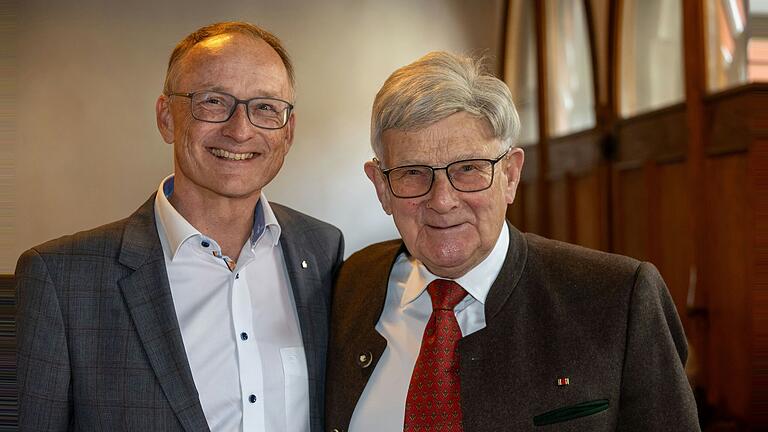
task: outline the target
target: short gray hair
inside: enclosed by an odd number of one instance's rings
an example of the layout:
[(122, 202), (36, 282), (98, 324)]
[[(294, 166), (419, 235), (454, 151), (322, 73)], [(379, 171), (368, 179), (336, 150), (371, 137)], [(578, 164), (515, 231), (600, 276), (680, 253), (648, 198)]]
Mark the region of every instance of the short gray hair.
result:
[(419, 130), (459, 112), (465, 112), (487, 120), (491, 126), (495, 137), (500, 139), (504, 148), (513, 145), (519, 133), (520, 123), (508, 86), (485, 70), (482, 58), (476, 58), (439, 51), (431, 52), (412, 63), (398, 69), (387, 79), (374, 100), (371, 123), (371, 145), (376, 156), (382, 158), (382, 134), (389, 129), (408, 131)]

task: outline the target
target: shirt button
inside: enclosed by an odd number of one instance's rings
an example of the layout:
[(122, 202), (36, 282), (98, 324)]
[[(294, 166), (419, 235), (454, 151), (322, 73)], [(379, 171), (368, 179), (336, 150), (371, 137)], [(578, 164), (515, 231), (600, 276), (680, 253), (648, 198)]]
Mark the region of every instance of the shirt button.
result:
[(202, 241), (201, 243), (202, 247), (206, 248), (210, 246), (210, 243), (207, 241)]
[(357, 365), (363, 369), (367, 368), (371, 365), (373, 357), (371, 351), (366, 351), (368, 352), (360, 353), (356, 359)]
[(248, 334), (246, 332), (242, 332), (240, 335), (241, 340), (246, 341), (248, 338)]
[(251, 394), (248, 399), (250, 403), (255, 403), (257, 401), (257, 397), (253, 394)]
[(239, 274), (240, 273), (236, 274), (235, 279), (239, 279)]

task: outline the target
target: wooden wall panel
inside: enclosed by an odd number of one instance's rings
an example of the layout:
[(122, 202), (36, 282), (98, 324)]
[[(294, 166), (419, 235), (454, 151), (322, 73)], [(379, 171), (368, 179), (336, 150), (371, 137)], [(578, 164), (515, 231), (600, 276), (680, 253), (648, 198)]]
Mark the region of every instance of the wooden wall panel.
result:
[(766, 107), (768, 103), (768, 83), (753, 83), (752, 84), (732, 89), (707, 98), (704, 113), (705, 119), (704, 126), (707, 143), (706, 147), (709, 154), (716, 154), (737, 151), (743, 151), (749, 148), (756, 136), (764, 136), (768, 130), (768, 117)]
[(550, 216), (549, 237), (561, 241), (569, 241), (569, 214), (568, 187), (566, 178), (562, 178), (558, 180), (550, 182), (549, 188), (550, 206)]
[(615, 171), (613, 226), (614, 252), (642, 260), (647, 261), (649, 257), (648, 251), (649, 247), (648, 240), (649, 226), (648, 219), (649, 203), (645, 171), (639, 168)]
[(600, 135), (596, 130), (588, 130), (557, 138), (553, 138), (548, 141), (549, 153), (549, 164), (547, 175), (550, 180), (555, 179), (559, 179), (569, 174), (578, 176), (587, 174), (593, 171), (599, 164), (601, 160)]
[(689, 288), (690, 266), (693, 261), (693, 247), (691, 222), (688, 217), (690, 204), (688, 199), (686, 171), (686, 166), (681, 163), (675, 164), (657, 165), (655, 175), (659, 187), (653, 193), (657, 195), (656, 202), (659, 208), (651, 209), (652, 230), (656, 247), (651, 256), (652, 261), (658, 268), (666, 282), (687, 332), (690, 334), (689, 322), (685, 307)]
[(506, 217), (511, 223), (519, 229), (524, 231), (526, 230), (525, 223), (525, 209), (526, 203), (525, 201), (526, 197), (524, 183), (520, 183), (513, 203), (507, 207)]
[(605, 198), (601, 192), (600, 177), (596, 169), (592, 174), (584, 176), (572, 178), (572, 183), (573, 193), (571, 198), (573, 211), (572, 221), (573, 232), (570, 239), (575, 243), (589, 248), (600, 249), (602, 246), (602, 232), (604, 220), (602, 214), (602, 204)]
[(617, 162), (641, 162), (652, 159), (661, 160), (673, 158), (678, 158), (685, 153), (687, 138), (687, 131), (685, 127), (685, 105), (675, 105), (670, 107), (644, 114), (628, 119), (619, 122), (617, 138), (619, 144), (617, 154)]
[(709, 340), (707, 366), (708, 402), (729, 415), (744, 419), (748, 413), (750, 378), (749, 356), (751, 351), (749, 310), (747, 284), (748, 241), (746, 231), (749, 207), (747, 192), (747, 159), (745, 154), (734, 154), (728, 156), (708, 159), (704, 165), (707, 174), (706, 193), (707, 212), (704, 218), (707, 228), (707, 243), (704, 254), (704, 268), (700, 270), (700, 277), (708, 294)]
[(524, 204), (523, 225), (522, 230), (529, 232), (539, 233), (541, 231), (543, 223), (539, 215), (539, 207), (538, 200), (539, 196), (538, 191), (538, 186), (537, 182), (531, 182), (522, 184), (522, 190), (518, 190), (518, 194), (523, 194)]
[[(765, 428), (768, 424), (768, 137), (764, 137), (753, 142), (751, 155), (749, 159), (750, 195), (753, 211), (752, 221), (748, 225), (752, 227), (752, 234), (747, 233), (747, 239), (751, 239), (753, 252), (749, 265), (748, 281), (751, 291), (749, 299), (752, 318), (752, 381), (751, 415), (749, 419), (751, 424)], [(768, 121), (764, 121), (763, 130), (768, 126)]]

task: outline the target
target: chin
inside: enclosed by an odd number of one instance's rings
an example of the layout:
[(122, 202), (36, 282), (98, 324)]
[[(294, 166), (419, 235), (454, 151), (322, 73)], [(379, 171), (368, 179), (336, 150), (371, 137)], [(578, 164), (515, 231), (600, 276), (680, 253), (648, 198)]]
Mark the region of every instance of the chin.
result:
[[(466, 251), (461, 251), (453, 250), (449, 252), (432, 249), (428, 251), (428, 253), (423, 255), (421, 260), (431, 270), (443, 269), (447, 271), (464, 268), (471, 267), (471, 262), (472, 258), (471, 254)], [(448, 276), (446, 275), (437, 275), (440, 276)]]
[(217, 194), (233, 198), (245, 198), (261, 191), (261, 186), (252, 182), (245, 182), (238, 179), (232, 179), (229, 181), (219, 181), (211, 187)]
[(422, 262), (427, 268), (431, 272), (437, 276), (443, 278), (457, 279), (465, 274), (474, 267), (466, 261), (452, 261), (430, 260), (422, 260)]

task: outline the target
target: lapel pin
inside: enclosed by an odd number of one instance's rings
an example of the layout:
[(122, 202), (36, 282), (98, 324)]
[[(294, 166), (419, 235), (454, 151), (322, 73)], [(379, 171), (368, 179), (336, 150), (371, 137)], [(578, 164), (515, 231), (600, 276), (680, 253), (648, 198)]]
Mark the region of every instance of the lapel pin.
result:
[(568, 377), (562, 377), (557, 379), (557, 386), (566, 386), (570, 384), (570, 381)]
[(308, 268), (308, 264), (307, 261), (303, 260), (302, 259), (301, 266), (301, 267), (305, 269)]

